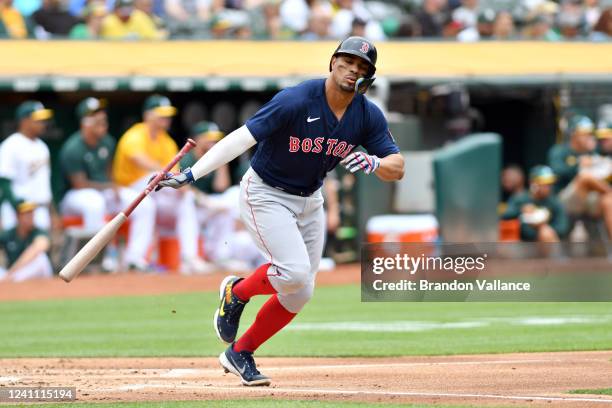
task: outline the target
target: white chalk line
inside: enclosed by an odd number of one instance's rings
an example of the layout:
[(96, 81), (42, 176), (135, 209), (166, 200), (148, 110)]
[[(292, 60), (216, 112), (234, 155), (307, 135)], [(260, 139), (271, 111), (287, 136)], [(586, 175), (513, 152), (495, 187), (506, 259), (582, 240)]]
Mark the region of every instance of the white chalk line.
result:
[(20, 380), (21, 379), (20, 377), (4, 376), (0, 376), (0, 383), (9, 382), (16, 382)]
[(357, 332), (393, 332), (400, 333), (421, 332), (438, 330), (469, 329), (487, 327), (499, 324), (518, 326), (548, 326), (594, 324), (608, 323), (612, 321), (612, 316), (608, 315), (599, 316), (585, 315), (568, 315), (566, 316), (534, 316), (522, 318), (508, 317), (486, 317), (462, 321), (449, 322), (431, 321), (413, 321), (409, 320), (401, 321), (351, 321), (329, 322), (297, 322), (289, 326), (284, 330), (293, 331), (334, 331)]
[(283, 392), (291, 394), (323, 394), (346, 395), (368, 395), (391, 396), (434, 397), (473, 398), (515, 400), (531, 400), (548, 401), (571, 402), (590, 402), (612, 404), (612, 399), (597, 398), (561, 397), (509, 395), (458, 393), (412, 392), (408, 391), (352, 390), (346, 390), (310, 388), (254, 387), (247, 388), (242, 386), (213, 386), (198, 384), (185, 384), (175, 385), (153, 384), (132, 384), (123, 386), (92, 390), (90, 391), (98, 392), (135, 391), (146, 389), (180, 389), (205, 391), (209, 390), (218, 391), (231, 391), (242, 390), (248, 392), (256, 392), (268, 394), (271, 392)]
[[(308, 365), (273, 367), (264, 367), (265, 372), (273, 371), (298, 371), (321, 370), (386, 368), (393, 367), (397, 368), (406, 367), (472, 365), (528, 364), (557, 363), (565, 361), (561, 359), (524, 359), (522, 360), (487, 360), (483, 361), (419, 362), (391, 363), (346, 364), (328, 365)], [(111, 377), (119, 379), (144, 377), (175, 378), (180, 378), (195, 377), (210, 374), (216, 374), (223, 369), (219, 367), (217, 368), (203, 368), (199, 369), (187, 368), (163, 369), (140, 369), (133, 373), (135, 370), (123, 369), (101, 369), (97, 368), (90, 372), (86, 369), (76, 369), (72, 370), (68, 369), (57, 370), (56, 372), (65, 376), (72, 371), (74, 376), (76, 375), (87, 378), (104, 377)], [(49, 370), (46, 374), (53, 374), (54, 370)], [(605, 363), (608, 361), (600, 361)]]

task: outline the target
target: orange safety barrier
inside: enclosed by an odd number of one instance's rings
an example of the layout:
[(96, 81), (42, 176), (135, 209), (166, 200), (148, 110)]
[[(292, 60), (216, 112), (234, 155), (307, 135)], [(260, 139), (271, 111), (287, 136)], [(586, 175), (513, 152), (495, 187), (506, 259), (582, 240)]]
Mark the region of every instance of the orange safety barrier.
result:
[(434, 228), (432, 229), (425, 229), (421, 231), (416, 231), (397, 233), (387, 233), (371, 232), (367, 234), (367, 240), (369, 243), (390, 242), (431, 242), (435, 240), (438, 234), (438, 230)]
[(178, 238), (173, 236), (164, 236), (158, 238), (158, 257), (157, 261), (159, 265), (163, 266), (171, 273), (178, 273), (181, 264), (180, 249), (180, 244)]
[(499, 240), (502, 242), (516, 242), (520, 241), (520, 221), (517, 219), (513, 219), (509, 220), (500, 220), (498, 225), (499, 229)]

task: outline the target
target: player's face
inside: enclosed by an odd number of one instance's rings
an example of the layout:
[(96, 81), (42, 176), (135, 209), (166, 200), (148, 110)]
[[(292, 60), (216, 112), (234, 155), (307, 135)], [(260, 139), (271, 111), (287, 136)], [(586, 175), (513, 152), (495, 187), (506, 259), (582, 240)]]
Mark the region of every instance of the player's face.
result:
[(18, 214), (18, 222), (20, 227), (26, 230), (30, 230), (33, 228), (34, 224), (34, 212), (32, 211), (26, 211), (28, 212)]
[(108, 133), (108, 125), (107, 114), (103, 111), (99, 111), (92, 116), (92, 128), (96, 136), (100, 138), (104, 136)]
[(145, 116), (145, 121), (151, 125), (155, 128), (159, 130), (169, 130), (171, 125), (172, 117), (161, 116), (153, 111), (148, 111)]
[(26, 131), (32, 136), (39, 137), (44, 134), (47, 128), (48, 122), (45, 120), (41, 120), (25, 119), (23, 124)]
[(535, 199), (541, 200), (546, 198), (550, 196), (552, 190), (551, 189), (552, 185), (548, 184), (532, 183), (531, 188), (532, 193)]
[(354, 92), (357, 79), (363, 77), (368, 73), (369, 67), (368, 63), (364, 60), (358, 57), (349, 55), (340, 55), (333, 60), (332, 67), (332, 73), (335, 80), (340, 89), (346, 92)]
[(596, 147), (596, 141), (594, 136), (592, 132), (579, 130), (574, 133), (574, 136), (577, 142), (577, 145), (581, 152), (588, 152), (592, 150)]

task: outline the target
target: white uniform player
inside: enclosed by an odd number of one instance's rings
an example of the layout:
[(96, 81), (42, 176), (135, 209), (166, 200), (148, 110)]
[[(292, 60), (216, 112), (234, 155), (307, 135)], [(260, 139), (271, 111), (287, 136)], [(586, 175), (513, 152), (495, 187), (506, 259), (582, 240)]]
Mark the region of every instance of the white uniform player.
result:
[[(39, 138), (46, 130), (47, 122), (52, 116), (52, 111), (45, 108), (39, 101), (26, 101), (17, 108), (16, 117), (18, 121), (18, 131), (10, 136), (0, 144), (0, 177), (9, 180), (14, 196), (38, 204), (34, 214), (34, 222), (36, 227), (47, 230), (51, 227), (50, 208), (52, 198), (50, 178), (50, 154), (47, 145)], [(1, 215), (3, 229), (8, 229), (14, 227), (17, 221), (15, 212), (11, 205), (5, 202), (2, 206)]]

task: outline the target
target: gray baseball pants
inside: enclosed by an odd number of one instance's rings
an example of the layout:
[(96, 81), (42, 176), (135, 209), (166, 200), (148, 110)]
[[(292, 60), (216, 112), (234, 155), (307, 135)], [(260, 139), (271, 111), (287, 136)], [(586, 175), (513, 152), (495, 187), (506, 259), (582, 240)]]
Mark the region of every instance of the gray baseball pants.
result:
[(325, 219), (322, 194), (320, 189), (308, 197), (293, 195), (270, 186), (263, 182), (253, 169), (249, 168), (240, 182), (240, 210), (241, 218), (261, 252), (271, 265), (267, 272), (270, 283), (277, 292), (279, 301), (289, 312), (298, 313), (312, 296), (316, 275), (322, 255), (325, 236)]

